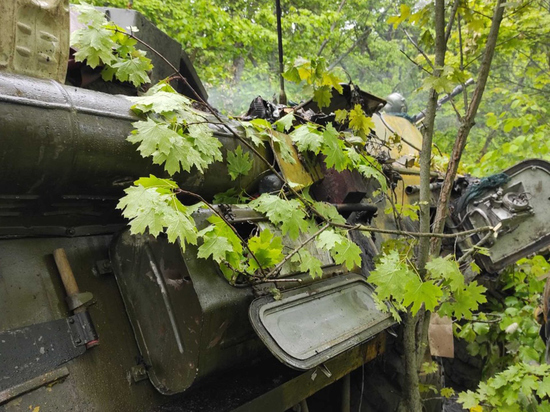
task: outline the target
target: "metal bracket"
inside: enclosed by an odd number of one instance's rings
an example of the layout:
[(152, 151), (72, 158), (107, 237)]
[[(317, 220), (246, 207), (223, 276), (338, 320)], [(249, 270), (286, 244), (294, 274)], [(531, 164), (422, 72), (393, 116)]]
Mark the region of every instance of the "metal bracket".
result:
[(104, 275), (113, 274), (113, 271), (112, 267), (111, 262), (108, 258), (104, 260), (100, 260), (96, 262), (95, 267), (99, 275)]
[(142, 364), (134, 366), (130, 369), (130, 375), (135, 383), (137, 383), (147, 378), (147, 371), (146, 367)]
[(80, 346), (95, 342), (99, 339), (92, 322), (90, 315), (86, 312), (80, 312), (66, 319), (69, 326), (71, 337), (75, 346)]

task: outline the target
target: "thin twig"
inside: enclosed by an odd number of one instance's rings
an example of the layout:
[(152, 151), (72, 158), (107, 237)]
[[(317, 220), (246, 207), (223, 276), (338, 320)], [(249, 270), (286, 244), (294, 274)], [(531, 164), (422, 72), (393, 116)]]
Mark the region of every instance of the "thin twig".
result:
[(368, 232), (388, 234), (401, 235), (422, 238), (448, 238), (452, 239), (463, 236), (467, 236), (482, 232), (493, 231), (493, 227), (489, 226), (486, 226), (475, 229), (459, 232), (449, 234), (449, 233), (416, 232), (414, 232), (378, 228), (357, 224), (359, 225), (338, 224), (340, 223), (330, 222), (330, 226), (351, 230), (356, 230)]
[(454, 21), (455, 16), (456, 16), (460, 0), (455, 0), (453, 4), (446, 29), (445, 36), (445, 43), (447, 43), (449, 39)]
[(269, 278), (278, 274), (284, 264), (293, 256), (300, 251), (303, 247), (314, 239), (331, 225), (327, 223), (318, 231), (303, 242), (291, 252), (285, 256), (285, 258), (280, 262), (267, 274), (265, 278)]
[(174, 192), (177, 194), (183, 194), (194, 197), (203, 203), (215, 214), (222, 219), (233, 232), (241, 241), (242, 245), (246, 248), (251, 255), (255, 262), (256, 262), (261, 273), (264, 275), (264, 272), (262, 266), (255, 255), (249, 247), (248, 244), (242, 237), (231, 223), (212, 205), (208, 202), (201, 196), (195, 193), (178, 188)]
[(433, 74), (433, 73), (429, 71), (421, 65), (415, 61), (406, 53), (402, 50), (399, 51), (411, 62), (420, 69), (427, 73), (428, 75), (432, 76)]
[(431, 68), (433, 70), (435, 70), (433, 63), (431, 61), (424, 51), (424, 50), (419, 47), (417, 43), (413, 40), (409, 33), (404, 29), (403, 30), (405, 34), (409, 40), (418, 51), (425, 59), (428, 64)]

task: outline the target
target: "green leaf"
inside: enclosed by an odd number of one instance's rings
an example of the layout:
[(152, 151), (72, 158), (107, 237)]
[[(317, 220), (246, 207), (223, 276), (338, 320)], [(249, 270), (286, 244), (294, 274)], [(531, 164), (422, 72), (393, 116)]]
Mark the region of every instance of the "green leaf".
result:
[(242, 191), (240, 192), (235, 188), (231, 188), (226, 191), (216, 194), (213, 199), (213, 204), (232, 204), (247, 203), (246, 198), (243, 197)]
[(317, 155), (320, 151), (323, 143), (323, 138), (321, 133), (317, 129), (314, 125), (307, 124), (298, 127), (292, 132), (290, 133), (290, 137), (297, 147), (300, 152), (310, 151)]
[(147, 113), (151, 112), (160, 114), (164, 114), (180, 110), (182, 107), (190, 104), (190, 100), (184, 96), (176, 93), (160, 90), (150, 94), (150, 90), (146, 95), (135, 97), (131, 96), (127, 98), (133, 102), (132, 110), (133, 110), (139, 113)]
[(199, 247), (197, 257), (205, 259), (212, 255), (212, 259), (219, 263), (226, 259), (226, 252), (232, 252), (233, 250), (232, 246), (229, 242), (227, 238), (219, 236), (208, 236), (203, 244)]
[(467, 390), (469, 391), (459, 393), (458, 402), (462, 404), (463, 407), (467, 409), (471, 409), (479, 406), (479, 399), (476, 393), (470, 390)]
[(253, 271), (259, 269), (258, 262), (264, 270), (274, 266), (284, 258), (282, 251), (283, 246), (281, 238), (272, 234), (268, 229), (263, 229), (259, 236), (251, 237), (248, 241), (249, 248), (255, 256), (258, 261), (257, 263), (252, 257), (249, 261), (249, 269)]
[(446, 388), (442, 388), (440, 392), (441, 396), (442, 396), (448, 399), (449, 398), (455, 395), (455, 390), (452, 388), (444, 387)]
[(350, 111), (349, 116), (350, 121), (349, 124), (356, 134), (364, 138), (370, 133), (370, 130), (375, 128), (374, 123), (371, 118), (366, 116), (360, 104), (356, 104), (354, 108)]
[(276, 225), (280, 225), (283, 235), (288, 234), (291, 239), (297, 239), (301, 232), (306, 233), (309, 227), (308, 223), (305, 219), (306, 215), (302, 209), (302, 205), (297, 199), (287, 200), (282, 199), (277, 196), (268, 194), (262, 194), (261, 196), (249, 203), (250, 207), (255, 210), (266, 215), (270, 222)]
[(112, 69), (116, 69), (116, 76), (118, 80), (131, 82), (136, 87), (137, 87), (145, 83), (150, 83), (151, 81), (147, 73), (153, 67), (149, 59), (140, 56), (120, 61), (112, 65)]
[(445, 302), (441, 307), (441, 311), (445, 315), (453, 316), (458, 319), (465, 318), (470, 319), (472, 315), (472, 312), (478, 309), (480, 303), (486, 302), (486, 298), (484, 294), (486, 288), (477, 284), (474, 280), (463, 289), (455, 291), (453, 295), (454, 302)]
[(318, 212), (329, 221), (334, 223), (345, 224), (346, 220), (338, 211), (335, 206), (325, 202), (319, 202), (313, 201), (312, 205), (317, 212)]
[(236, 150), (232, 152), (228, 152), (227, 155), (228, 170), (232, 180), (234, 180), (240, 175), (246, 175), (250, 171), (252, 167), (252, 163), (250, 155), (248, 152), (244, 153), (241, 146), (238, 146)]
[(329, 251), (335, 248), (336, 244), (342, 242), (345, 237), (338, 233), (337, 233), (332, 229), (327, 229), (317, 236), (317, 246), (322, 249)]
[(322, 79), (321, 84), (324, 86), (328, 86), (333, 88), (338, 91), (339, 95), (343, 93), (343, 88), (341, 84), (340, 84), (342, 80), (332, 73), (328, 72), (326, 72), (322, 74)]
[(183, 138), (178, 133), (164, 124), (156, 122), (148, 118), (146, 121), (140, 121), (133, 123), (135, 130), (128, 136), (127, 140), (132, 143), (140, 143), (138, 150), (143, 157), (153, 156), (157, 152), (169, 154), (172, 148), (172, 140)]
[(310, 252), (305, 249), (302, 249), (291, 258), (291, 262), (299, 263), (298, 269), (303, 272), (308, 272), (312, 278), (321, 277), (323, 273), (320, 260), (312, 255)]
[(550, 397), (550, 376), (545, 376), (544, 379), (543, 379), (539, 382), (538, 387), (536, 392), (539, 397), (543, 399), (546, 398)]
[(330, 87), (326, 86), (322, 86), (314, 90), (313, 101), (317, 103), (318, 107), (321, 109), (324, 107), (328, 107), (330, 104), (332, 96), (331, 89)]
[(276, 127), (277, 131), (281, 132), (290, 130), (292, 126), (294, 121), (294, 117), (293, 113), (288, 113), (288, 114), (284, 116), (275, 122), (274, 124)]
[(460, 271), (457, 262), (448, 258), (436, 257), (438, 258), (433, 258), (426, 264), (426, 268), (432, 279), (443, 279), (449, 286), (452, 291), (456, 291), (464, 288), (464, 277)]
[(349, 114), (347, 110), (343, 109), (339, 110), (336, 110), (335, 113), (335, 120), (336, 122), (341, 124), (347, 121), (348, 117)]
[(403, 305), (408, 307), (411, 304), (411, 311), (414, 317), (421, 307), (423, 303), (428, 311), (433, 311), (439, 303), (439, 299), (443, 296), (443, 292), (440, 287), (436, 285), (431, 281), (422, 282), (419, 280), (416, 282), (411, 280), (406, 286), (406, 292), (403, 297)]
[(86, 61), (87, 65), (93, 68), (104, 64), (108, 65), (116, 61), (112, 51), (114, 44), (111, 38), (111, 31), (101, 27), (88, 27), (75, 31), (71, 36), (71, 46), (78, 49), (74, 56), (76, 62)]
[(132, 233), (144, 233), (148, 230), (151, 235), (156, 236), (166, 228), (169, 241), (174, 243), (179, 237), (181, 249), (185, 250), (185, 243), (196, 244), (197, 238), (197, 232), (194, 221), (191, 215), (191, 210), (183, 205), (179, 201), (171, 191), (172, 185), (168, 180), (158, 179), (161, 183), (159, 187), (152, 185), (157, 177), (151, 176), (148, 178), (142, 178), (141, 181), (150, 185), (146, 187), (141, 185), (133, 186), (125, 190), (126, 195), (120, 199), (117, 208), (123, 211), (122, 215), (130, 220), (130, 228)]
[(352, 270), (356, 266), (361, 266), (361, 250), (358, 245), (353, 242), (347, 238), (342, 236), (342, 238), (330, 251), (333, 258), (336, 264), (344, 264), (348, 270)]
[(321, 151), (326, 157), (325, 162), (328, 168), (333, 168), (339, 171), (345, 170), (348, 165), (348, 159), (344, 151), (345, 147), (344, 142), (338, 138), (339, 134), (337, 130), (330, 124), (328, 124), (323, 134), (323, 147)]
[(294, 159), (292, 150), (291, 149), (291, 144), (286, 139), (286, 135), (280, 135), (276, 132), (270, 132), (269, 135), (271, 139), (278, 149), (278, 151), (282, 158), (282, 160), (290, 164), (295, 164), (296, 160)]
[(382, 256), (374, 271), (371, 271), (368, 281), (376, 286), (376, 293), (379, 298), (383, 300), (389, 300), (393, 297), (400, 304), (406, 291), (406, 285), (412, 284), (416, 278), (418, 282), (418, 277), (407, 265), (402, 262), (398, 252), (393, 250)]

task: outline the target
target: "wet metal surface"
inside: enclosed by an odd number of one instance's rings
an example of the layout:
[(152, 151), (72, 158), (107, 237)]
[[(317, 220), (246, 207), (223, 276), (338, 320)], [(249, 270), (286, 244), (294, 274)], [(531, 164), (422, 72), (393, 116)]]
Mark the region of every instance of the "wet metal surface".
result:
[(85, 352), (85, 346), (77, 344), (73, 336), (68, 318), (34, 325), (21, 328), (0, 332), (0, 359), (2, 363), (2, 369), (0, 373), (0, 391), (10, 388), (50, 371)]

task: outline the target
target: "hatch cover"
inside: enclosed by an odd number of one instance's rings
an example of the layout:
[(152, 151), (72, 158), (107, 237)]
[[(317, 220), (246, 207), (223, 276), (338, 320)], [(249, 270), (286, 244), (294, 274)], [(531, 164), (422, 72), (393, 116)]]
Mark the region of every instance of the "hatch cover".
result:
[(372, 295), (373, 290), (363, 277), (353, 274), (348, 274), (282, 293), (282, 299), (276, 300), (270, 296), (263, 296), (253, 301), (249, 310), (250, 319), (253, 327), (261, 339), (273, 354), (282, 362), (295, 369), (306, 370), (315, 367), (341, 353), (369, 339), (395, 323), (388, 313), (384, 313), (377, 309)]

